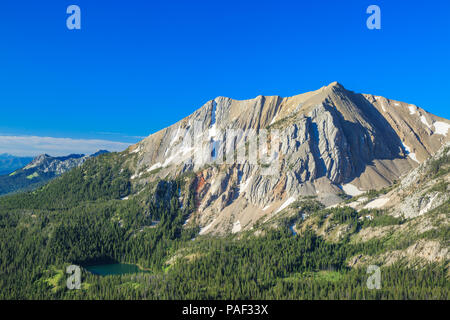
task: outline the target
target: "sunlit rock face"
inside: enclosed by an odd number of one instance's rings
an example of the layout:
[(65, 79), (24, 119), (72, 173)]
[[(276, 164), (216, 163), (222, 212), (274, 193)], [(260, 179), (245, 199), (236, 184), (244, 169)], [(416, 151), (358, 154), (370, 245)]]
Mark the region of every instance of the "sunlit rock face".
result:
[(432, 155), (449, 140), (450, 121), (437, 117), (414, 105), (368, 94), (358, 94), (344, 88), (341, 84), (335, 82), (316, 91), (285, 98), (277, 96), (259, 96), (253, 99), (239, 101), (224, 97), (219, 97), (208, 102), (191, 115), (169, 127), (155, 133), (128, 149), (129, 156), (135, 158), (134, 174), (131, 181), (138, 186), (151, 181), (174, 178), (186, 172), (193, 172), (196, 176), (196, 218), (204, 233), (220, 233), (237, 232), (251, 228), (254, 223), (278, 213), (291, 202), (303, 196), (313, 196), (326, 205), (332, 205), (342, 201), (342, 192), (352, 196), (389, 185)]

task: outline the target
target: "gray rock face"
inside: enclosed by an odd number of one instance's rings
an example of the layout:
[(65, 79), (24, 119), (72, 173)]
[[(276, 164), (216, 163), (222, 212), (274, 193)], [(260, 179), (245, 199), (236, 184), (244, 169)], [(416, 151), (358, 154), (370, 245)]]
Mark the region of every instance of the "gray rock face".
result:
[[(448, 170), (450, 163), (450, 143), (447, 142), (432, 156), (417, 167), (399, 178), (399, 183), (367, 202), (368, 198), (364, 196), (357, 198), (354, 202), (340, 204), (340, 206), (349, 206), (357, 210), (366, 209), (382, 209), (392, 216), (410, 219), (425, 215), (434, 209), (446, 203), (450, 198), (450, 174)], [(447, 209), (440, 209), (444, 215)]]
[(79, 166), (85, 162), (89, 157), (82, 154), (75, 154), (64, 157), (52, 157), (46, 154), (37, 156), (28, 166), (24, 167), (25, 170), (34, 169), (34, 170), (46, 173), (53, 173), (56, 175), (60, 175), (65, 172), (69, 171), (71, 169)]
[(433, 190), (434, 187), (443, 181), (450, 182), (450, 174), (446, 174), (432, 179), (426, 177), (432, 176), (431, 169), (431, 164), (437, 160), (441, 160), (445, 157), (447, 160), (445, 165), (448, 165), (448, 160), (450, 157), (450, 143), (447, 143), (434, 155), (402, 178), (400, 186), (396, 192), (396, 196), (401, 196), (402, 200), (395, 207), (395, 215), (407, 218), (413, 218), (424, 214), (443, 204), (450, 199), (450, 191), (448, 185), (446, 190)]
[(72, 154), (67, 156), (59, 157), (53, 157), (46, 154), (42, 154), (34, 158), (32, 162), (23, 168), (23, 170), (28, 170), (33, 169), (45, 173), (52, 173), (56, 175), (60, 175), (72, 169), (81, 165), (88, 159), (92, 157), (96, 157), (100, 155), (109, 152), (105, 150), (99, 150), (99, 151), (89, 156), (82, 154)]
[[(337, 195), (343, 192), (354, 194), (388, 185), (437, 151), (443, 143), (450, 140), (446, 127), (450, 127), (450, 122), (430, 114), (415, 106), (371, 95), (357, 94), (347, 90), (338, 83), (333, 83), (316, 91), (288, 98), (259, 96), (255, 99), (240, 101), (219, 97), (207, 103), (191, 115), (175, 124), (150, 136), (127, 151), (136, 159), (136, 171), (132, 178), (136, 185), (154, 179), (175, 177), (186, 171), (195, 171), (202, 182), (198, 196), (199, 219), (202, 225), (212, 222), (234, 224), (239, 222), (232, 218), (235, 212), (247, 212), (241, 219), (248, 220), (247, 228), (262, 217), (274, 214), (300, 196), (317, 196), (324, 204), (329, 205), (341, 200)], [(229, 225), (222, 228), (207, 228), (211, 230), (230, 230)], [(264, 135), (265, 130), (271, 134)]]

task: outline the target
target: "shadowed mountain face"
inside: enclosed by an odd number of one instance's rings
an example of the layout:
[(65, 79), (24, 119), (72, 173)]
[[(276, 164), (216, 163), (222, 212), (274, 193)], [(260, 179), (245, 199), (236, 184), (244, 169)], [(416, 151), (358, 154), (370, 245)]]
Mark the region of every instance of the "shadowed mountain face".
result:
[(11, 173), (16, 170), (23, 167), (29, 163), (34, 159), (30, 157), (18, 157), (7, 154), (0, 154), (0, 175), (3, 175)]
[[(387, 186), (428, 158), (450, 139), (449, 133), (450, 121), (433, 115), (414, 105), (367, 94), (353, 93), (336, 82), (318, 90), (287, 98), (258, 96), (254, 99), (241, 101), (220, 97), (208, 102), (191, 115), (175, 124), (152, 135), (127, 150), (133, 172), (132, 181), (137, 189), (149, 182), (164, 178), (175, 178), (186, 172), (194, 172), (197, 178), (195, 187), (197, 198), (197, 209), (195, 214), (206, 232), (239, 231), (250, 227), (257, 221), (269, 218), (298, 198), (304, 196), (313, 196), (326, 205), (332, 205), (342, 200), (342, 194), (356, 195), (368, 190)], [(239, 146), (243, 147), (245, 156), (239, 159)]]
[(46, 154), (40, 155), (32, 160), (29, 164), (22, 168), (5, 175), (0, 175), (0, 195), (16, 192), (29, 191), (43, 185), (54, 178), (84, 163), (88, 158), (98, 156), (109, 151), (101, 150), (90, 156), (86, 156), (82, 154), (73, 154), (61, 157), (53, 157)]

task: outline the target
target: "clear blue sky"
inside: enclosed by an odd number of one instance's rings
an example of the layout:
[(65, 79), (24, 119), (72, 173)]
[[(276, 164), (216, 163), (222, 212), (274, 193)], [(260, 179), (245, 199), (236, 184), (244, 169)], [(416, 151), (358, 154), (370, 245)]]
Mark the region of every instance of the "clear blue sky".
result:
[[(134, 142), (188, 115), (215, 96), (226, 96), (238, 99), (252, 98), (260, 94), (289, 96), (316, 89), (333, 81), (338, 81), (351, 91), (371, 93), (415, 104), (435, 114), (449, 119), (450, 65), (450, 1), (353, 0), (339, 1), (257, 1), (233, 0), (145, 1), (141, 0), (113, 1), (96, 0), (42, 1), (2, 0), (0, 7), (0, 102), (1, 110), (0, 135), (28, 135), (82, 139), (101, 139), (124, 142)], [(366, 29), (366, 9), (372, 3), (381, 7), (382, 30)], [(70, 31), (66, 27), (66, 9), (71, 3), (81, 7), (81, 30)]]

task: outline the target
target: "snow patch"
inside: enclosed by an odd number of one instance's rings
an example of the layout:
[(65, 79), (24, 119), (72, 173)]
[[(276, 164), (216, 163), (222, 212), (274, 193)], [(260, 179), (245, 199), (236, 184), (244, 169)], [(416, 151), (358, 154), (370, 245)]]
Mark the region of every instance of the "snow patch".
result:
[(450, 128), (450, 125), (447, 123), (438, 121), (434, 123), (435, 132), (433, 133), (446, 136), (447, 135)]
[(199, 233), (200, 235), (204, 234), (211, 228), (215, 221), (215, 218), (211, 223), (206, 226), (202, 228), (201, 229)]
[(157, 162), (159, 163), (156, 163), (150, 167), (147, 171), (148, 172), (152, 171), (161, 167), (162, 166), (161, 163)]
[(276, 115), (275, 116), (272, 120), (269, 125), (271, 125), (275, 123), (278, 116), (278, 114)]
[(183, 225), (184, 226), (186, 226), (190, 220), (190, 216), (189, 218), (187, 218)]
[(345, 193), (352, 196), (357, 196), (365, 193), (365, 191), (362, 191), (360, 190), (355, 186), (349, 183), (348, 184), (342, 185), (342, 188)]
[(416, 157), (416, 154), (415, 153), (411, 153), (411, 149), (406, 145), (402, 142), (402, 144), (407, 154), (410, 158), (418, 163), (420, 163)]
[(130, 179), (135, 179), (142, 176), (144, 173), (145, 172), (142, 172), (138, 174), (137, 173), (131, 176)]
[(291, 204), (296, 200), (295, 197), (289, 197), (277, 210), (275, 213), (275, 214), (283, 210)]
[(239, 220), (233, 224), (232, 233), (236, 233), (241, 231), (242, 227), (241, 229), (241, 224)]
[(421, 122), (427, 126), (427, 127), (431, 129), (431, 126), (429, 125), (427, 120), (423, 114), (420, 118)]
[(412, 105), (410, 105), (409, 107), (408, 105), (410, 115), (414, 115), (416, 113), (417, 109), (418, 108)]

